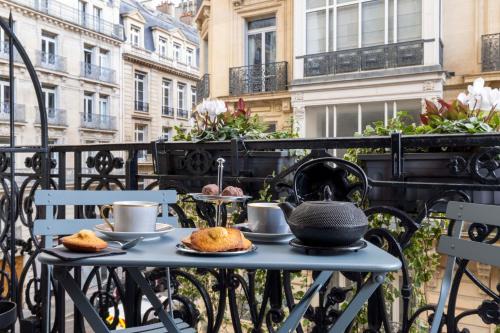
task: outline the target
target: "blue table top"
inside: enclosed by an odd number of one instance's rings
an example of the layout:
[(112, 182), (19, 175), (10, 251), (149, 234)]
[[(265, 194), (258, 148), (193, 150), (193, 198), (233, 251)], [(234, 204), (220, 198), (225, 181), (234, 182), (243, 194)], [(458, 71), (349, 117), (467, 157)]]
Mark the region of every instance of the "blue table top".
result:
[(43, 252), (37, 257), (40, 262), (51, 265), (86, 266), (142, 267), (180, 267), (244, 269), (295, 270), (341, 271), (362, 272), (386, 272), (398, 270), (401, 266), (401, 261), (379, 248), (369, 243), (367, 247), (359, 251), (330, 255), (307, 255), (301, 251), (291, 247), (286, 243), (276, 244), (254, 243), (258, 247), (255, 252), (229, 257), (220, 257), (189, 255), (178, 252), (175, 247), (181, 239), (189, 235), (194, 229), (186, 228), (182, 229), (176, 229), (160, 238), (144, 241), (123, 255), (91, 258), (74, 261), (63, 261)]

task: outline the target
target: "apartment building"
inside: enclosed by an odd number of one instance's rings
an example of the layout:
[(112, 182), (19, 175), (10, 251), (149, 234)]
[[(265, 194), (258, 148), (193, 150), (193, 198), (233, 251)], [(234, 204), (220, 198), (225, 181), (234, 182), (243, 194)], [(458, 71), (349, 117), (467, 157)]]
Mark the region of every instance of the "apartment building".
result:
[(258, 115), (273, 128), (289, 127), (292, 114), (288, 87), (291, 76), (293, 60), (292, 35), (293, 1), (287, 0), (217, 1), (211, 0), (196, 1), (198, 6), (195, 17), (200, 33), (200, 61), (202, 77), (199, 86), (199, 97), (219, 98), (229, 103), (230, 109), (242, 97), (254, 114)]
[[(7, 19), (11, 10), (14, 20), (14, 29), (33, 62), (42, 85), (45, 106), (48, 114), (49, 140), (51, 144), (75, 144), (105, 142), (112, 142), (118, 139), (118, 119), (120, 107), (120, 49), (123, 38), (123, 29), (119, 21), (119, 2), (103, 0), (67, 0), (63, 2), (52, 0), (39, 1), (29, 0), (0, 0), (0, 17)], [(9, 96), (8, 68), (7, 64), (9, 47), (8, 39), (2, 31), (0, 35), (0, 143), (8, 143), (9, 133), (9, 100), (14, 97), (15, 109), (16, 142), (23, 145), (40, 144), (40, 120), (36, 98), (33, 93), (32, 84), (27, 71), (17, 55), (15, 66), (15, 96)]]
[(301, 136), (310, 137), (334, 137), (351, 136), (356, 132), (362, 131), (366, 125), (378, 120), (388, 120), (400, 110), (408, 111), (419, 122), (418, 114), (422, 111), (422, 99), (442, 96), (445, 77), (442, 64), (443, 48), (441, 32), (442, 19), (441, 0), (294, 0), (294, 62), (293, 80), (290, 88), (295, 122)]
[[(123, 114), (124, 120), (123, 141), (148, 142), (159, 139), (170, 140), (174, 134), (174, 126), (188, 128), (192, 108), (197, 104), (196, 87), (199, 76), (198, 63), (198, 38), (196, 29), (181, 22), (174, 17), (158, 11), (154, 11), (133, 0), (122, 1), (120, 13), (126, 36), (126, 41), (123, 47)], [(140, 156), (140, 161), (146, 161), (146, 154)]]

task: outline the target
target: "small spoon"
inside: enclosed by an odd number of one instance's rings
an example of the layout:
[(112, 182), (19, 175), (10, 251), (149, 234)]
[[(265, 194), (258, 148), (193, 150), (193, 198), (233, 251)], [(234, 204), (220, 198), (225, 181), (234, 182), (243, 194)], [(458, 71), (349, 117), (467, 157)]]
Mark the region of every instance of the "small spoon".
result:
[(125, 243), (122, 243), (118, 241), (111, 241), (119, 244), (121, 249), (123, 250), (127, 250), (132, 248), (134, 247), (141, 242), (144, 238), (143, 236), (142, 236), (130, 241), (129, 241)]

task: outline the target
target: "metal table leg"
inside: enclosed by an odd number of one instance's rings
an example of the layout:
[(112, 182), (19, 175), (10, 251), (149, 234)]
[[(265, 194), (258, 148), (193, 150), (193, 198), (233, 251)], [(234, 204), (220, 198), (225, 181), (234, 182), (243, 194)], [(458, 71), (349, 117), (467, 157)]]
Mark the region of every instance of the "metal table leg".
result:
[(130, 276), (136, 283), (142, 291), (149, 301), (153, 307), (157, 315), (161, 321), (167, 329), (169, 333), (180, 333), (180, 332), (174, 322), (174, 320), (164, 309), (162, 304), (155, 294), (151, 286), (146, 279), (137, 268), (125, 268), (130, 275)]
[(332, 275), (333, 271), (322, 271), (304, 295), (300, 302), (295, 306), (288, 317), (284, 322), (277, 332), (278, 333), (290, 333), (295, 330), (304, 314), (307, 310), (315, 294), (319, 291)]

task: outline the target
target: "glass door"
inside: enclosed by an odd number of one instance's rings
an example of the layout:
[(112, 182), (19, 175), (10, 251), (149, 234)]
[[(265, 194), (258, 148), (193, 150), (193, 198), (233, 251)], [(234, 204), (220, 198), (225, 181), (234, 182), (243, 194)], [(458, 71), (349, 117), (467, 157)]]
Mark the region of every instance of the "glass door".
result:
[(41, 41), (41, 59), (42, 63), (49, 65), (55, 65), (56, 42), (53, 37), (43, 35)]
[(93, 122), (92, 121), (93, 111), (93, 98), (92, 94), (85, 94), (84, 99), (84, 112), (83, 116), (84, 122), (89, 123)]
[(53, 119), (56, 117), (56, 109), (55, 111), (56, 105), (55, 107), (56, 101), (56, 93), (55, 89), (51, 88), (43, 88), (43, 91), (42, 89), (43, 94), (44, 102), (47, 114), (47, 117)]
[(249, 87), (248, 88), (250, 92), (266, 91), (266, 88), (272, 80), (274, 69), (272, 68), (276, 60), (276, 20), (273, 16), (272, 18), (263, 19), (252, 21), (248, 23), (247, 38), (247, 61), (248, 71), (246, 75)]
[(10, 89), (9, 91), (10, 86), (8, 81), (4, 80), (0, 80), (0, 102), (1, 112), (8, 113), (9, 113), (10, 107), (9, 102), (10, 104)]
[(101, 123), (106, 129), (110, 128), (109, 106), (108, 103), (109, 98), (107, 96), (101, 95), (99, 101), (99, 109), (101, 121)]
[(92, 74), (93, 52), (93, 48), (89, 46), (85, 46), (84, 49), (84, 72), (86, 76), (91, 76)]

